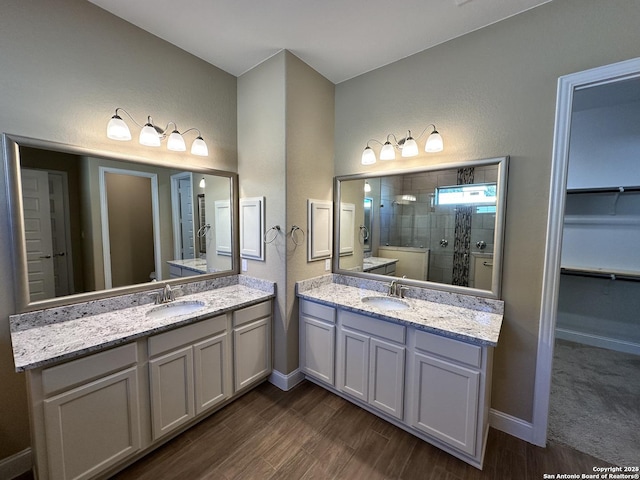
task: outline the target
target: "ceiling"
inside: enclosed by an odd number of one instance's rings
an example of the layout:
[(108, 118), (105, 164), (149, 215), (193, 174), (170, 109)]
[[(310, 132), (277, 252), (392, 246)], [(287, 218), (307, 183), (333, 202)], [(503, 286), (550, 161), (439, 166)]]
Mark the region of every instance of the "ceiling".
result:
[(88, 0), (96, 5), (181, 48), (235, 76), (239, 76), (283, 49), (287, 49), (334, 83), (338, 83), (535, 7), (552, 0), (226, 0)]

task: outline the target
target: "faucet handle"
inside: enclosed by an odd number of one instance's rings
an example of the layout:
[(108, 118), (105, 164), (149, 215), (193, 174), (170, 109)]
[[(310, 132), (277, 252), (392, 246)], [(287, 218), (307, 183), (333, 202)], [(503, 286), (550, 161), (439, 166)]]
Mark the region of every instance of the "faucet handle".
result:
[(410, 290), (410, 287), (403, 285), (399, 285), (399, 296), (400, 298), (404, 298), (406, 290)]

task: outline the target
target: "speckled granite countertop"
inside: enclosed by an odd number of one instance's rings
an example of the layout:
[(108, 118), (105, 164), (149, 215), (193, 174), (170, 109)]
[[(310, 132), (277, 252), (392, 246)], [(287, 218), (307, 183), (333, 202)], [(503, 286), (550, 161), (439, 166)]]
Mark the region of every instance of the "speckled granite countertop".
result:
[(170, 260), (166, 262), (169, 264), (178, 267), (183, 268), (199, 273), (207, 273), (207, 263), (205, 259), (179, 259), (175, 260)]
[(367, 272), (377, 268), (398, 262), (398, 259), (391, 258), (375, 257), (367, 257), (363, 259), (363, 266), (362, 271)]
[(362, 297), (385, 296), (386, 283), (382, 282), (355, 279), (340, 275), (325, 275), (325, 276), (298, 283), (298, 296), (305, 299), (355, 312), (364, 314), (384, 320), (415, 327), (425, 331), (477, 344), (492, 346), (497, 345), (503, 318), (503, 301), (467, 295), (454, 294), (412, 287), (404, 300), (411, 307), (404, 310), (384, 310), (366, 304), (361, 301)]
[[(41, 367), (131, 341), (137, 339), (268, 300), (275, 297), (275, 288), (273, 284), (258, 281), (224, 285), (213, 289), (191, 293), (178, 297), (175, 302), (192, 301), (204, 302), (204, 307), (192, 313), (161, 319), (147, 317), (146, 312), (162, 306), (149, 303), (100, 312), (107, 300), (99, 302), (89, 302), (83, 307), (73, 306), (51, 309), (10, 316), (11, 336), (16, 372)], [(122, 306), (123, 302), (116, 297), (112, 300)], [(140, 294), (148, 298), (143, 301), (148, 301), (149, 293)], [(126, 300), (133, 303), (131, 299)]]

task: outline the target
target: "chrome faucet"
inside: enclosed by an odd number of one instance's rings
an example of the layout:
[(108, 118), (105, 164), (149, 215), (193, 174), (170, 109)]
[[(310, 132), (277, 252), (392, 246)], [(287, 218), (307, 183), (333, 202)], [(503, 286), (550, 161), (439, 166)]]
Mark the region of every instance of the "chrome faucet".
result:
[(159, 292), (158, 292), (156, 300), (156, 304), (161, 304), (168, 303), (174, 300), (174, 293), (171, 288), (169, 284), (165, 284), (164, 288)]
[(398, 283), (397, 285), (397, 280), (392, 280), (388, 285), (388, 296), (396, 296), (397, 294), (397, 289)]

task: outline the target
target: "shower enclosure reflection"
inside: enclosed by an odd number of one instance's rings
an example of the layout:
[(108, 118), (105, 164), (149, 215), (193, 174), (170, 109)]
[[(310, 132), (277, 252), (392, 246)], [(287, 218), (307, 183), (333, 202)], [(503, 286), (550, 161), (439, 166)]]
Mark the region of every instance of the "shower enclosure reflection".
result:
[[(403, 173), (386, 174), (382, 176), (351, 176), (336, 179), (337, 202), (355, 204), (356, 236), (354, 254), (339, 256), (337, 268), (340, 272), (352, 274), (369, 273), (404, 277), (414, 281), (482, 290), (498, 296), (506, 180), (507, 158), (500, 158)], [(366, 226), (367, 236), (364, 231), (359, 225)], [(335, 226), (342, 226), (339, 219)]]

